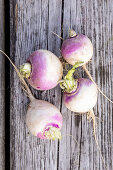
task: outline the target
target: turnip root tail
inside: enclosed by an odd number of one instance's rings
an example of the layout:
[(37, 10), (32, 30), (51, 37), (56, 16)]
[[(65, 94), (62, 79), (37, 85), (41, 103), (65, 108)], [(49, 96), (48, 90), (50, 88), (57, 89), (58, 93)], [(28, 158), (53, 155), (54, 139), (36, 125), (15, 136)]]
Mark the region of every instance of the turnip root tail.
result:
[(79, 143), (78, 142), (73, 135), (69, 134), (65, 134), (67, 135), (63, 135), (62, 138), (67, 136), (72, 137), (72, 138), (79, 147)]
[(93, 122), (93, 132), (96, 144), (101, 156), (102, 160), (102, 161), (104, 164), (106, 168), (107, 169), (104, 158), (103, 158), (100, 147), (97, 140), (96, 133), (96, 118), (94, 114), (93, 109), (91, 110), (87, 113), (87, 118), (88, 120), (92, 120)]
[(82, 66), (85, 71), (86, 72), (88, 76), (91, 80), (97, 87), (98, 91), (110, 102), (113, 103), (113, 101), (112, 101), (102, 92), (93, 79), (91, 75), (86, 67), (85, 63), (83, 66)]
[(56, 32), (51, 31), (51, 32), (62, 40), (64, 40), (62, 37), (55, 33)]
[(20, 73), (18, 69), (8, 56), (9, 55), (5, 54), (1, 49), (0, 52), (6, 56), (14, 68), (22, 84), (22, 86), (23, 90), (24, 90), (31, 101), (35, 99), (31, 92), (31, 91), (28, 86), (23, 77)]

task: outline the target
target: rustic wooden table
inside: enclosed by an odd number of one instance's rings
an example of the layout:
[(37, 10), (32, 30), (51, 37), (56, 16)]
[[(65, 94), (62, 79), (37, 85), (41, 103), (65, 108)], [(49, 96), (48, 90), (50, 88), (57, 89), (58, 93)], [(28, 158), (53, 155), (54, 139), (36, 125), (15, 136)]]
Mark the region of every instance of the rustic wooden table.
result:
[[(88, 65), (88, 67), (94, 79), (107, 96), (113, 100), (113, 40), (113, 0), (105, 1), (107, 0), (37, 0), (22, 0), (18, 1), (14, 0), (10, 0), (10, 56), (14, 63), (18, 66), (24, 62), (31, 52), (37, 49), (48, 49), (60, 57), (60, 49), (62, 40), (52, 34), (51, 30), (64, 38), (67, 38), (69, 28), (73, 28), (78, 33), (86, 34), (92, 41), (94, 48), (94, 54), (92, 60)], [(88, 122), (86, 115), (78, 116), (66, 109), (63, 103), (61, 90), (59, 86), (49, 91), (36, 91), (32, 89), (33, 92), (36, 97), (50, 102), (57, 106), (61, 110), (64, 120), (62, 131), (63, 136), (61, 141), (51, 141), (38, 139), (28, 134), (28, 130), (25, 123), (25, 118), (27, 106), (29, 102), (22, 90), (20, 84), (18, 77), (11, 65), (10, 74), (10, 99), (10, 169), (13, 170), (104, 170), (105, 168), (94, 140), (92, 125), (92, 122)], [(108, 169), (109, 170), (113, 170), (113, 127), (112, 123), (113, 115), (113, 105), (106, 100), (101, 94), (98, 94), (98, 101), (96, 106), (94, 109), (95, 115), (98, 116), (97, 123), (97, 135), (99, 146), (101, 147), (101, 151)], [(4, 116), (5, 108), (4, 103), (5, 97), (4, 84), (5, 80), (4, 73), (4, 56), (0, 55), (0, 170), (4, 170)], [(0, 0), (0, 49), (4, 49), (4, 1)], [(87, 77), (81, 69), (78, 72), (79, 76)], [(67, 134), (73, 135), (73, 137), (66, 135)], [(77, 140), (78, 144), (75, 142), (74, 138)]]

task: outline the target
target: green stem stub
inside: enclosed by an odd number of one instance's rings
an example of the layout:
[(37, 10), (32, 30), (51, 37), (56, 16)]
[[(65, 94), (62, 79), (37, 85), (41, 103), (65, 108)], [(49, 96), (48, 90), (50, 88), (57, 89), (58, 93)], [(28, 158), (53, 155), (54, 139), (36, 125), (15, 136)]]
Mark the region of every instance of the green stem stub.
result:
[(69, 32), (69, 37), (75, 37), (76, 36), (76, 32), (74, 30), (70, 29)]
[(73, 77), (73, 75), (77, 67), (78, 67), (84, 62), (76, 62), (72, 68), (72, 69), (68, 71), (67, 75), (65, 76), (63, 80), (60, 81), (60, 86), (65, 92), (70, 93), (75, 90), (76, 90), (77, 86), (77, 79), (76, 81)]
[(77, 81), (73, 79), (75, 78), (72, 79), (74, 80), (68, 80), (64, 78), (65, 79), (60, 81), (60, 86), (63, 90), (65, 92), (70, 93), (74, 91), (75, 89), (76, 91), (77, 85)]
[(26, 63), (20, 66), (20, 72), (23, 77), (28, 78), (30, 77), (31, 71), (31, 64), (30, 63)]
[(59, 128), (54, 127), (50, 127), (48, 131), (45, 131), (45, 135), (47, 139), (52, 139), (53, 140), (57, 139), (61, 139), (61, 133)]

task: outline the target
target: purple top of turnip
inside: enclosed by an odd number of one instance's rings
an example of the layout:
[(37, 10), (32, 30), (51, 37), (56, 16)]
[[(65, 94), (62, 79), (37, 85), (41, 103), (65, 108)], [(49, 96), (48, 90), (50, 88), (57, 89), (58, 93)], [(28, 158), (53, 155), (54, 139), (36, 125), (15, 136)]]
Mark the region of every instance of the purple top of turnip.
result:
[[(93, 54), (93, 46), (90, 40), (86, 35), (80, 34), (76, 35), (75, 33), (75, 35), (70, 37), (63, 41), (63, 43), (61, 49), (61, 53), (63, 57), (69, 64), (74, 65), (75, 63), (76, 62), (83, 61), (85, 65), (85, 63), (86, 63), (92, 58)], [(81, 65), (83, 65), (82, 63)]]
[(96, 104), (97, 100), (97, 87), (91, 80), (84, 78), (79, 78), (77, 81), (77, 88), (71, 93), (64, 92), (64, 102), (67, 108), (72, 111), (76, 112), (80, 112), (83, 113), (87, 112), (93, 108)]
[(27, 111), (26, 119), (26, 123), (32, 135), (39, 137), (37, 138), (46, 139), (61, 139), (61, 134), (60, 130), (62, 126), (62, 122), (63, 122), (62, 116), (59, 110), (52, 104), (48, 102), (41, 100), (34, 99), (30, 104)]
[[(23, 65), (22, 69), (20, 71), (25, 77), (27, 71), (27, 78), (30, 85), (34, 88), (40, 90), (48, 90), (53, 88), (58, 84), (59, 80), (61, 80), (63, 72), (63, 68), (61, 63), (59, 59), (51, 52), (46, 50), (37, 50), (31, 54), (27, 60), (27, 63)], [(25, 68), (26, 64), (27, 64), (29, 63), (31, 68), (28, 69), (28, 66), (26, 70)], [(28, 73), (29, 71), (29, 75), (28, 77)]]

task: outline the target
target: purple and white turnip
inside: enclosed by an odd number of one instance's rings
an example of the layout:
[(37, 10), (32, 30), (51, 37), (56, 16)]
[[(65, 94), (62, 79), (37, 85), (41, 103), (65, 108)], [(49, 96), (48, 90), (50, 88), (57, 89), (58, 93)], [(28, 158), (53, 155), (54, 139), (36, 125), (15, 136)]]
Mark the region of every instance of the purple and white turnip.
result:
[(60, 79), (61, 81), (63, 73), (63, 68), (61, 63), (57, 56), (55, 55), (51, 52), (47, 50), (43, 50), (41, 49), (34, 52), (28, 57), (27, 62), (20, 67), (20, 72), (23, 76), (23, 77), (27, 78), (29, 84), (34, 88), (38, 90), (48, 90), (53, 88), (56, 87)]
[(53, 140), (57, 138), (57, 139), (61, 139), (61, 134), (60, 130), (62, 126), (62, 122), (63, 122), (62, 116), (59, 110), (52, 104), (48, 102), (41, 100), (34, 99), (29, 105), (27, 112), (26, 119), (26, 123), (28, 128), (33, 135), (39, 137), (37, 138), (46, 139), (53, 139)]
[(70, 30), (69, 36), (70, 37), (65, 40), (64, 40), (62, 44), (61, 51), (62, 56), (69, 64), (73, 65), (77, 62), (82, 62), (80, 61), (84, 62), (80, 65), (82, 65), (86, 63), (92, 58), (93, 54), (93, 46), (90, 40), (86, 35), (80, 34), (77, 35), (75, 32), (76, 31)]
[(74, 112), (83, 113), (90, 112), (88, 111), (92, 110), (95, 105), (96, 105), (97, 101), (97, 88), (91, 80), (84, 78), (80, 78), (76, 80), (76, 89), (74, 90), (70, 93), (64, 92), (64, 103), (66, 107), (70, 110)]

